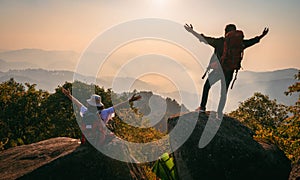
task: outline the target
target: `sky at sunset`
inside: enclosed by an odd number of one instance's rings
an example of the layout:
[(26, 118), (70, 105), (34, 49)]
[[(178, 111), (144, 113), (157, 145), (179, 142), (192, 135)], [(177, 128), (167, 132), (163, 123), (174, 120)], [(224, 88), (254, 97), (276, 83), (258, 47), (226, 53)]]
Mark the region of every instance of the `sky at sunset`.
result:
[[(217, 0), (124, 0), (88, 0), (84, 1), (74, 0), (67, 0), (63, 1), (55, 0), (50, 1), (46, 0), (42, 1), (34, 0), (19, 1), (13, 0), (0, 0), (0, 50), (13, 50), (27, 48), (32, 48), (48, 50), (69, 50), (81, 53), (87, 48), (93, 39), (103, 32), (121, 23), (137, 19), (148, 18), (159, 18), (173, 21), (183, 25), (187, 23), (193, 24), (195, 30), (210, 36), (217, 37), (224, 35), (224, 28), (226, 24), (231, 23), (236, 24), (237, 28), (243, 30), (246, 38), (250, 38), (261, 34), (265, 26), (269, 27), (271, 32), (258, 44), (246, 50), (243, 65), (246, 70), (259, 71), (265, 71), (288, 68), (300, 68), (300, 52), (297, 48), (300, 41), (300, 25), (299, 21), (300, 13), (299, 9), (300, 5), (300, 0), (277, 0), (267, 1), (253, 0), (249, 1)], [(180, 38), (186, 38), (192, 34), (186, 33), (186, 37), (177, 37)]]

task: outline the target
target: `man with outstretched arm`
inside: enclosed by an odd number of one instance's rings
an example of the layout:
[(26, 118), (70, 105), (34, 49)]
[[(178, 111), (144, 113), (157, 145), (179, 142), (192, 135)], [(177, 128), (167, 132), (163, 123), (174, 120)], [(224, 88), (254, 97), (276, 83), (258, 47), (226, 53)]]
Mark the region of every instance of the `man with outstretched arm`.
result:
[(100, 96), (96, 94), (91, 95), (90, 99), (87, 99), (87, 105), (88, 107), (84, 106), (80, 101), (73, 96), (71, 95), (70, 91), (62, 87), (62, 92), (77, 106), (80, 110), (80, 115), (82, 116), (87, 112), (89, 106), (90, 107), (97, 107), (98, 112), (100, 115), (102, 120), (107, 124), (108, 121), (111, 120), (112, 117), (115, 112), (115, 109), (121, 106), (141, 99), (141, 97), (140, 95), (136, 96), (135, 94), (128, 100), (113, 106), (105, 109), (103, 104), (101, 101), (101, 96)]
[[(196, 110), (200, 112), (206, 112), (206, 106), (208, 98), (209, 91), (212, 85), (216, 83), (217, 81), (221, 80), (221, 96), (217, 112), (218, 118), (222, 118), (223, 114), (223, 110), (226, 102), (228, 88), (233, 77), (234, 70), (228, 70), (222, 66), (222, 68), (217, 69), (219, 62), (221, 63), (221, 58), (223, 54), (225, 37), (221, 37), (217, 38), (205, 36), (204, 34), (200, 34), (194, 30), (192, 24), (185, 24), (185, 29), (199, 39), (199, 41), (209, 45), (214, 48), (214, 53), (211, 59), (209, 64), (208, 69), (213, 69), (213, 71), (209, 74), (208, 78), (205, 83), (203, 88), (201, 104)], [(242, 44), (243, 42), (243, 48), (245, 49), (259, 42), (268, 33), (269, 29), (265, 28), (261, 35), (255, 37), (250, 39), (243, 39)], [(236, 31), (236, 26), (233, 24), (228, 24), (225, 28), (225, 35), (232, 31)], [(224, 75), (224, 78), (221, 77)], [(219, 61), (218, 63), (215, 62)]]
[[(104, 106), (102, 102), (101, 101), (101, 96), (100, 96), (96, 94), (91, 95), (91, 97), (90, 98), (86, 100), (87, 104), (87, 106), (83, 105), (80, 101), (73, 96), (72, 96), (70, 91), (62, 87), (62, 92), (77, 106), (80, 111), (80, 116), (82, 117), (89, 112), (96, 113), (101, 119), (104, 123), (105, 126), (114, 115), (115, 111), (116, 108), (120, 107), (129, 103), (131, 103), (140, 99), (141, 99), (141, 96), (140, 95), (136, 96), (134, 93), (133, 95), (129, 100), (118, 104), (108, 108), (104, 108)], [(83, 134), (82, 135), (81, 141), (84, 142), (85, 142), (85, 138)], [(103, 129), (102, 128), (101, 125), (99, 128)]]

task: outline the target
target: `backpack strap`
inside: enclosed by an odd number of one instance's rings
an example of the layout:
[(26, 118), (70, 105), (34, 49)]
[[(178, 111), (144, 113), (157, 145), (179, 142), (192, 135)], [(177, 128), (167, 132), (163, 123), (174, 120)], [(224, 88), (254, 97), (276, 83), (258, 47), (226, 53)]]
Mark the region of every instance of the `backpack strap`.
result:
[[(101, 117), (101, 113), (97, 111), (98, 112), (94, 112), (96, 113), (88, 111), (85, 114), (86, 118), (87, 116), (91, 116), (95, 118), (91, 124), (92, 131), (91, 131), (93, 139), (93, 142), (95, 146), (101, 145), (105, 143), (108, 134), (105, 128), (105, 124)], [(86, 128), (85, 122), (85, 119), (83, 119), (83, 124)]]
[(207, 75), (209, 71), (209, 67), (208, 67), (202, 77), (202, 79), (204, 79), (206, 75), (206, 73)]
[(235, 82), (237, 79), (238, 70), (235, 70), (235, 76), (231, 86), (231, 89), (233, 89), (233, 86)]

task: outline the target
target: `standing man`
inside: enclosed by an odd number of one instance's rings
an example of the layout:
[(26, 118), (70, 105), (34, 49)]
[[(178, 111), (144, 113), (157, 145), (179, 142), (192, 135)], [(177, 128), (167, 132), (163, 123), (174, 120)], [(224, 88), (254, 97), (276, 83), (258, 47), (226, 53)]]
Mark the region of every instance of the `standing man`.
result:
[[(209, 64), (208, 69), (213, 69), (213, 71), (209, 74), (208, 78), (205, 83), (203, 89), (201, 104), (196, 110), (200, 112), (206, 112), (206, 106), (208, 98), (209, 91), (212, 85), (221, 80), (221, 96), (220, 101), (218, 106), (217, 115), (220, 120), (223, 115), (223, 111), (226, 101), (228, 88), (233, 77), (234, 70), (230, 68), (226, 67), (226, 63), (223, 62), (224, 58), (224, 44), (226, 35), (233, 31), (236, 31), (236, 26), (233, 24), (228, 24), (225, 28), (225, 37), (213, 38), (215, 37), (209, 37), (202, 34), (197, 33), (193, 28), (192, 24), (185, 24), (185, 29), (199, 39), (199, 41), (209, 45), (214, 48), (214, 53), (211, 59)], [(255, 37), (247, 40), (242, 39), (242, 44), (243, 50), (257, 43), (268, 33), (269, 29), (265, 28), (261, 35)]]

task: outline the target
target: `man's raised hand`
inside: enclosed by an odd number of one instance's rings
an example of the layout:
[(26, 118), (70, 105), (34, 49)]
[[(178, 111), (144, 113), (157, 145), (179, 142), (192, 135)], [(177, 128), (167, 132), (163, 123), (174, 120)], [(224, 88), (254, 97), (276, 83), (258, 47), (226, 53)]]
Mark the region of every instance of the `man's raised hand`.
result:
[(185, 24), (184, 27), (188, 32), (192, 32), (193, 31), (193, 27), (192, 24), (188, 25), (189, 24)]
[(137, 95), (136, 97), (136, 94), (133, 94), (131, 98), (130, 97), (129, 102), (137, 101), (138, 100), (142, 98), (141, 95)]
[(269, 30), (270, 29), (266, 27), (266, 29), (265, 27), (260, 37), (261, 38), (262, 38), (266, 35), (268, 34)]
[(63, 86), (62, 88), (62, 93), (66, 95), (67, 96), (71, 95), (70, 90), (66, 90)]

